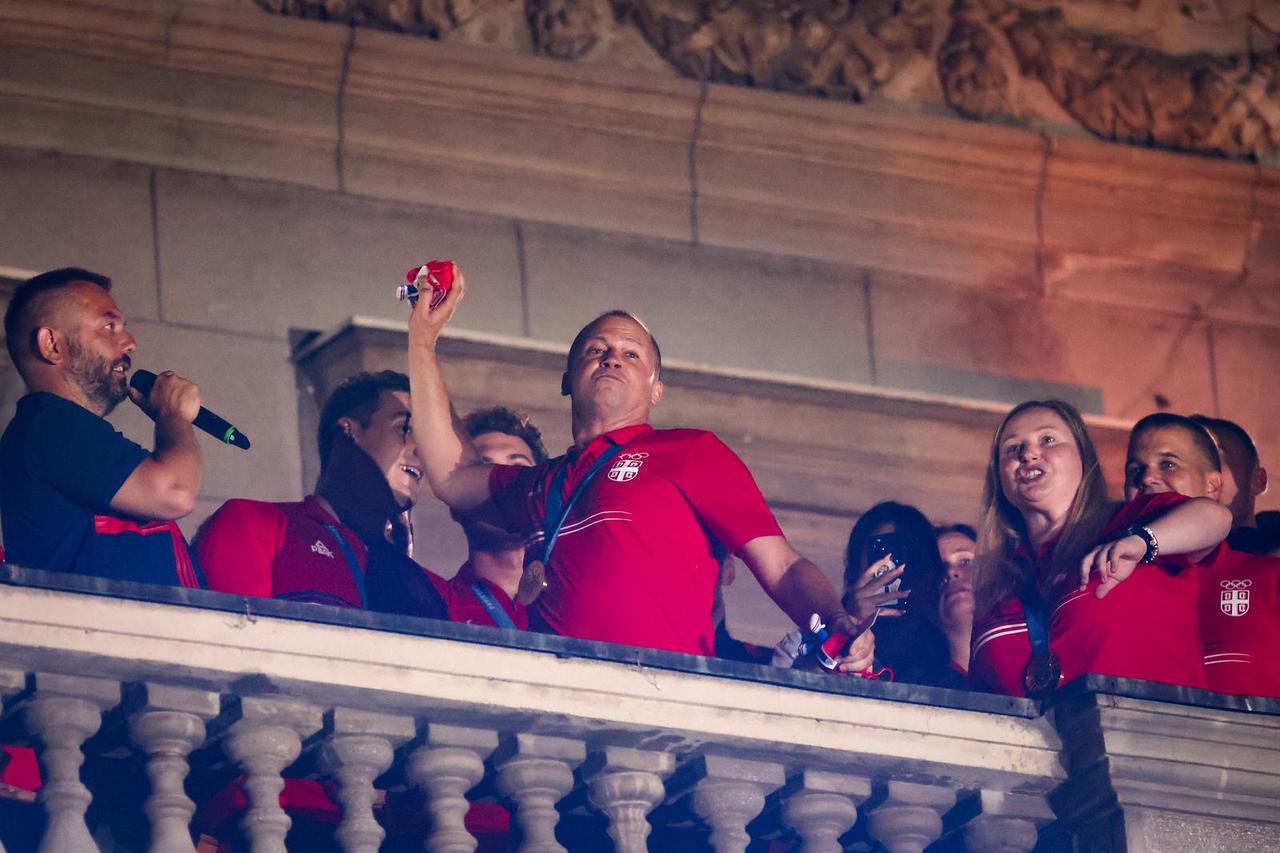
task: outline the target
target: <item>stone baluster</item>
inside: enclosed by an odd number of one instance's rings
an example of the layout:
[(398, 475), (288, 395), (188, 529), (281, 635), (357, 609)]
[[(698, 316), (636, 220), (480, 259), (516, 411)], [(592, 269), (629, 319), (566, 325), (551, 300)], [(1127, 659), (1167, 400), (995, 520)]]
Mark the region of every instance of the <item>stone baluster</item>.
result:
[(943, 829), (942, 816), (955, 805), (956, 793), (954, 788), (901, 781), (889, 781), (887, 799), (870, 812), (867, 827), (871, 835), (883, 844), (890, 853), (922, 853), (924, 848), (940, 837)]
[(803, 842), (802, 853), (838, 853), (842, 848), (837, 840), (856, 824), (858, 807), (871, 795), (871, 782), (865, 778), (813, 770), (806, 770), (790, 781), (784, 793), (782, 815), (785, 822), (799, 833)]
[(496, 758), (498, 789), (517, 803), (517, 816), (523, 835), (520, 853), (565, 853), (565, 848), (556, 841), (555, 830), (560, 816), (555, 806), (574, 786), (573, 770), (584, 760), (586, 752), (583, 741), (550, 736), (521, 733), (503, 746)]
[(973, 853), (1027, 853), (1037, 844), (1039, 828), (1052, 821), (1055, 816), (1043, 797), (1025, 794), (984, 790), (980, 792), (981, 812), (964, 827), (965, 848)]
[(434, 827), (425, 842), (425, 849), (434, 853), (473, 853), (478, 842), (465, 828), (464, 819), (470, 805), (465, 794), (484, 777), (484, 761), (499, 743), (495, 731), (429, 723), (426, 732), (424, 745), (414, 750), (409, 757), (407, 772), (409, 779), (427, 793), (427, 807)]
[(150, 825), (150, 853), (195, 853), (188, 828), (196, 806), (186, 794), (184, 784), (189, 770), (188, 755), (205, 741), (207, 722), (218, 714), (219, 698), (216, 693), (188, 688), (148, 683), (128, 685), (124, 698), (130, 739), (147, 757), (147, 771), (151, 784), (151, 792), (144, 806)]
[(396, 748), (412, 739), (417, 734), (413, 718), (336, 707), (325, 715), (325, 740), (318, 753), (318, 764), (321, 771), (336, 781), (338, 799), (342, 807), (342, 821), (335, 834), (346, 853), (376, 853), (386, 834), (372, 813), (377, 794), (373, 782), (391, 766)]
[(37, 798), (47, 813), (46, 828), (39, 847), (40, 853), (96, 853), (98, 847), (92, 839), (85, 821), (85, 813), (93, 797), (80, 779), (84, 742), (100, 728), (104, 711), (117, 705), (121, 699), (119, 682), (98, 678), (37, 673), (29, 681), (29, 690), (16, 700), (26, 728), (38, 741), (37, 749), (43, 786)]
[(322, 725), (322, 713), (319, 708), (296, 700), (277, 697), (240, 697), (226, 712), (227, 719), (234, 720), (223, 736), (223, 750), (244, 774), (249, 807), (241, 823), (253, 853), (287, 853), (284, 840), (291, 823), (278, 801), (284, 785), (282, 771), (296, 760), (301, 750), (301, 739), (318, 731)]
[(646, 816), (665, 796), (664, 780), (674, 770), (675, 760), (673, 754), (610, 746), (592, 755), (584, 767), (584, 778), (588, 780), (590, 801), (608, 817), (608, 834), (614, 839), (616, 853), (646, 853), (650, 825)]
[[(26, 673), (18, 670), (6, 670), (0, 669), (0, 706), (12, 696), (21, 692), (26, 686)], [(0, 853), (7, 853), (4, 844), (0, 841)]]
[(785, 784), (784, 768), (776, 763), (729, 757), (711, 753), (699, 758), (694, 771), (701, 777), (693, 787), (692, 808), (711, 827), (710, 842), (716, 853), (744, 853), (751, 839), (745, 827), (764, 809), (766, 795)]

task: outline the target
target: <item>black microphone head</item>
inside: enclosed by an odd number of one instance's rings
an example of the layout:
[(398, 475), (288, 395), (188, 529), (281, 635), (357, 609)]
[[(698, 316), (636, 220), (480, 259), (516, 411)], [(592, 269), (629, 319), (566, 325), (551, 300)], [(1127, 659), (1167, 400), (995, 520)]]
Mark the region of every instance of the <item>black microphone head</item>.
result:
[(156, 374), (150, 371), (143, 369), (137, 369), (132, 374), (129, 381), (129, 385), (141, 393), (144, 397), (149, 395), (157, 378)]

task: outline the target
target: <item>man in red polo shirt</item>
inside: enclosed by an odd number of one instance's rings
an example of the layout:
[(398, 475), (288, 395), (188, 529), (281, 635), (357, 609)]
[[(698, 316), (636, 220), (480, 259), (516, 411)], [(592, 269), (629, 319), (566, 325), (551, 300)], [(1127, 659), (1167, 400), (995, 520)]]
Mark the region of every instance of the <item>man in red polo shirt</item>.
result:
[(533, 605), (534, 625), (563, 635), (703, 655), (714, 654), (711, 613), (722, 553), (728, 550), (742, 558), (771, 597), (800, 625), (816, 612), (834, 629), (859, 638), (841, 668), (859, 671), (870, 663), (873, 642), (864, 633), (872, 614), (849, 615), (821, 570), (798, 554), (786, 540), (744, 464), (713, 433), (687, 429), (656, 430), (648, 424), (651, 409), (662, 400), (661, 356), (655, 339), (639, 321), (623, 311), (608, 312), (586, 325), (570, 348), (561, 391), (571, 398), (574, 445), (565, 456), (531, 468), (486, 465), (455, 424), (435, 351), (438, 336), (466, 289), (456, 266), (453, 288), (438, 309), (417, 308), (411, 318), (409, 358), (415, 428), (423, 451), (426, 476), (437, 496), (459, 513), (473, 510), (491, 500), (501, 522), (512, 531), (532, 533), (540, 551), (555, 542), (546, 573), (547, 588)]
[[(456, 622), (529, 630), (529, 616), (526, 604), (540, 592), (540, 577), (525, 583), (526, 591), (521, 595), (522, 580), (526, 579), (524, 561), (525, 543), (522, 537), (481, 521), (472, 525), (463, 521), (468, 543), (468, 559), (453, 577), (439, 585), (449, 607), (450, 619)], [(540, 432), (528, 419), (503, 406), (472, 412), (463, 419), (462, 425), (482, 461), (490, 464), (529, 467), (546, 462), (547, 456)]]
[(228, 501), (205, 522), (196, 540), (196, 552), (212, 590), (230, 593), (445, 619), (446, 607), (425, 569), (409, 560), (407, 514), (421, 489), (422, 467), (410, 426), (408, 379), (404, 374), (384, 371), (355, 375), (335, 390), (323, 408), (317, 435), (322, 468), (315, 492), (300, 502), (275, 503), (238, 499)]
[[(1224, 542), (1201, 561), (1198, 608), (1205, 674), (1209, 688), (1217, 692), (1280, 697), (1280, 588), (1280, 559), (1241, 552)], [(1126, 467), (1126, 497), (1164, 493), (1221, 500), (1224, 476), (1211, 434), (1197, 420), (1161, 413), (1140, 420), (1131, 434)]]

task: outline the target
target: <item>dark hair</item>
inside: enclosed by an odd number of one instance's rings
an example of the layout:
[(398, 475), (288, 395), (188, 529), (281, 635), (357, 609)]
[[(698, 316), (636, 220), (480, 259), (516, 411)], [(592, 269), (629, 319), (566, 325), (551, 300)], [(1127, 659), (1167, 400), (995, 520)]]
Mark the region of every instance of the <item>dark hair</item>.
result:
[(956, 523), (951, 525), (935, 526), (934, 531), (935, 538), (939, 539), (943, 536), (952, 533), (957, 533), (966, 537), (972, 540), (976, 543), (977, 539), (977, 532), (975, 528), (965, 523)]
[(601, 314), (588, 323), (580, 330), (570, 346), (566, 358), (566, 371), (571, 371), (575, 355), (582, 346), (592, 330), (602, 321), (609, 318), (616, 317), (628, 319), (638, 324), (648, 334), (655, 353), (655, 376), (660, 378), (661, 374), (662, 360), (661, 351), (656, 338), (651, 331), (639, 318), (627, 311), (619, 309), (614, 309)]
[(395, 371), (384, 370), (376, 372), (362, 372), (347, 379), (330, 395), (321, 412), (317, 435), (317, 440), (322, 470), (326, 464), (337, 430), (337, 421), (345, 416), (351, 418), (364, 427), (368, 426), (373, 412), (378, 408), (382, 392), (410, 392), (409, 376)]
[(1244, 447), (1251, 471), (1259, 465), (1259, 456), (1253, 440), (1247, 430), (1238, 424), (1230, 420), (1197, 414), (1192, 414), (1188, 419), (1207, 430), (1220, 441), (1224, 433), (1232, 436)]
[(13, 363), (18, 366), (22, 347), (29, 342), (20, 339), (24, 337), (22, 327), (31, 309), (31, 305), (39, 296), (65, 287), (74, 282), (83, 281), (97, 286), (109, 292), (113, 283), (109, 277), (77, 267), (67, 267), (42, 273), (27, 280), (18, 286), (10, 300), (4, 319), (4, 327), (8, 352)]
[(911, 609), (925, 614), (936, 613), (936, 603), (939, 585), (944, 570), (938, 550), (933, 526), (919, 509), (912, 506), (886, 500), (873, 506), (859, 518), (852, 528), (845, 553), (844, 585), (846, 592), (855, 585), (868, 566), (863, 562), (867, 549), (876, 529), (886, 524), (891, 524), (904, 546), (905, 553), (894, 553), (895, 557), (907, 566), (910, 573), (919, 580), (910, 586), (916, 590), (906, 604)]
[(545, 461), (548, 457), (539, 428), (533, 425), (529, 417), (502, 406), (473, 411), (462, 419), (462, 425), (467, 434), (473, 438), (481, 434), (493, 432), (501, 433), (521, 439), (528, 445), (532, 452), (534, 462), (539, 464)]
[(1196, 447), (1212, 470), (1221, 470), (1221, 458), (1213, 436), (1205, 426), (1192, 418), (1168, 412), (1157, 412), (1141, 418), (1131, 430), (1128, 445), (1128, 452), (1132, 452), (1134, 444), (1140, 435), (1151, 430), (1169, 428), (1183, 429), (1190, 434)]

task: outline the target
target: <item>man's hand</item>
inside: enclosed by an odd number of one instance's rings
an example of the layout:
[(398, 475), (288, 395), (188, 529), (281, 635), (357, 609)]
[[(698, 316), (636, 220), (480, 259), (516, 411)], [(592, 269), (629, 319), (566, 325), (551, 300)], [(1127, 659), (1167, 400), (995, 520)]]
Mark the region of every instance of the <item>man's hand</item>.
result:
[(901, 590), (894, 592), (884, 592), (884, 587), (903, 574), (906, 565), (890, 568), (891, 554), (869, 566), (859, 578), (856, 585), (846, 592), (845, 603), (850, 615), (863, 631), (873, 622), (877, 615), (894, 617), (903, 615), (904, 611), (887, 606), (897, 604), (910, 594), (910, 590)]
[(1101, 583), (1094, 593), (1099, 599), (1103, 598), (1121, 582), (1128, 578), (1139, 564), (1146, 552), (1146, 543), (1140, 536), (1130, 535), (1117, 540), (1099, 545), (1086, 554), (1080, 564), (1080, 590), (1087, 586), (1090, 574), (1096, 572), (1101, 579)]
[(198, 389), (195, 384), (171, 371), (165, 371), (158, 375), (148, 397), (144, 397), (138, 390), (130, 386), (128, 392), (131, 400), (137, 405), (154, 421), (169, 418), (176, 418), (186, 423), (193, 422), (203, 403)]
[(442, 301), (434, 310), (429, 307), (431, 293), (429, 289), (423, 292), (422, 297), (412, 309), (409, 324), (409, 344), (411, 349), (421, 349), (434, 350), (441, 331), (452, 317), (464, 295), (465, 289), (465, 279), (459, 266), (454, 262), (452, 285)]

